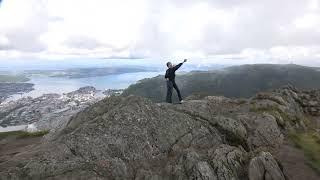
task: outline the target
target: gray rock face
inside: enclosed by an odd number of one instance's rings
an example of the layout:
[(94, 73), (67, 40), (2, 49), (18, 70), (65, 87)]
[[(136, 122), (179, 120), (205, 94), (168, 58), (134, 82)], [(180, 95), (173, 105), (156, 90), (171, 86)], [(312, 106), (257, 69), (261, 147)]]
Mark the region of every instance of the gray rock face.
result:
[(278, 148), (281, 143), (282, 145), (283, 141), (283, 135), (280, 130), (277, 124), (276, 119), (272, 116), (267, 114), (263, 114), (262, 117), (254, 117), (248, 118), (247, 116), (247, 122), (251, 123), (247, 125), (250, 126), (250, 127), (252, 131), (251, 135), (248, 137), (247, 142), (250, 149), (254, 149), (260, 147), (267, 147)]
[(236, 179), (240, 179), (240, 178), (245, 172), (244, 166), (246, 161), (247, 156), (245, 152), (239, 148), (226, 145), (222, 145), (210, 153), (211, 164), (212, 164), (215, 174), (216, 172), (217, 179), (222, 180)]
[[(219, 97), (208, 97), (201, 100), (190, 100), (180, 105), (162, 104), (156, 104), (144, 98), (133, 96), (125, 97), (121, 96), (106, 98), (83, 110), (65, 123), (65, 127), (53, 135), (52, 138), (33, 150), (16, 156), (10, 161), (0, 163), (0, 176), (9, 179), (17, 179), (21, 178), (32, 179), (122, 179), (182, 179), (225, 180), (251, 179), (281, 180), (285, 178), (278, 164), (270, 153), (283, 143), (283, 132), (287, 126), (293, 127), (299, 121), (292, 117), (298, 117), (304, 112), (299, 103), (288, 92), (292, 90), (285, 89), (278, 92), (273, 92), (270, 99), (268, 95), (258, 98), (242, 101)], [(284, 122), (282, 127), (278, 120), (280, 116)]]
[(208, 162), (204, 161), (201, 160), (199, 155), (196, 152), (192, 151), (191, 151), (183, 157), (183, 166), (189, 177), (189, 179), (200, 179), (213, 180), (217, 179), (216, 174), (215, 174), (213, 169)]
[(270, 153), (266, 152), (261, 152), (261, 154), (257, 157), (253, 158), (250, 162), (249, 167), (249, 179), (252, 180), (285, 180), (285, 177), (282, 171), (275, 160)]

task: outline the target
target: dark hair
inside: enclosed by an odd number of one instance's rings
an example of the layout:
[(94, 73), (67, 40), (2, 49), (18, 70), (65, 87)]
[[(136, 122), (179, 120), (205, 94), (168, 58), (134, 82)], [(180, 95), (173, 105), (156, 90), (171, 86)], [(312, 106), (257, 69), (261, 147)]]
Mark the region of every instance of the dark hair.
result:
[(171, 63), (172, 62), (167, 62), (166, 64), (168, 68), (169, 66)]

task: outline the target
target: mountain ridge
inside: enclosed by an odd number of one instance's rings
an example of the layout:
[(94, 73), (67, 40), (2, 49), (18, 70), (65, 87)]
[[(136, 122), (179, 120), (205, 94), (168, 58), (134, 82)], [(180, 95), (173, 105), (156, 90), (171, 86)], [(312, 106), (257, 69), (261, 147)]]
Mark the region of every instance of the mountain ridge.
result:
[[(300, 89), (304, 89), (308, 90), (320, 88), (320, 71), (316, 68), (291, 64), (285, 65), (263, 64), (259, 64), (255, 65), (245, 65), (228, 67), (220, 70), (196, 72), (189, 72), (191, 73), (177, 75), (177, 83), (183, 96), (187, 97), (192, 95), (200, 97), (210, 96), (223, 96), (231, 98), (248, 98), (259, 92), (280, 88), (285, 85), (290, 84)], [(156, 77), (142, 80), (137, 83), (130, 86), (124, 91), (123, 95), (136, 95), (148, 98), (155, 102), (163, 102), (166, 98), (166, 84), (163, 76), (158, 76)]]

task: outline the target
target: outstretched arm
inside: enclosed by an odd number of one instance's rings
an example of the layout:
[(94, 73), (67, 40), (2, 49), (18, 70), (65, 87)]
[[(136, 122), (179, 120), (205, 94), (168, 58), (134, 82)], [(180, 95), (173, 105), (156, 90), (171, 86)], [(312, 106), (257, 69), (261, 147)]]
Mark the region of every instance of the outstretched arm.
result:
[(187, 62), (187, 59), (183, 59), (185, 60), (181, 63), (180, 63), (174, 67), (174, 70), (176, 70), (180, 68), (183, 64), (183, 63)]

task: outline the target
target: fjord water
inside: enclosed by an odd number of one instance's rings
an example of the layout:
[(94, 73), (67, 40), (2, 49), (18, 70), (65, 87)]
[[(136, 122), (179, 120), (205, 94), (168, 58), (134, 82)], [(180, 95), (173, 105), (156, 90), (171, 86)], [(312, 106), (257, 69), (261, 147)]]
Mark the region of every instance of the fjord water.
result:
[(79, 78), (58, 77), (40, 76), (31, 76), (29, 83), (34, 83), (34, 90), (28, 93), (20, 94), (15, 95), (8, 99), (8, 101), (17, 99), (28, 96), (35, 97), (50, 93), (57, 93), (59, 94), (71, 92), (85, 86), (92, 86), (99, 90), (112, 89), (121, 89), (125, 88), (139, 80), (156, 76), (163, 73), (156, 69), (154, 65), (146, 64), (147, 61), (134, 59), (114, 59), (110, 60), (98, 59), (70, 59), (66, 60), (17, 60), (4, 62), (0, 64), (0, 72), (19, 73), (30, 70), (39, 70), (43, 71), (50, 70), (63, 70), (75, 68), (92, 68), (115, 67), (147, 67), (150, 65), (150, 70), (146, 68), (145, 72), (132, 72), (102, 76)]
[(141, 79), (153, 77), (158, 75), (162, 72), (138, 72), (134, 73), (127, 73), (112, 75), (92, 77), (80, 78), (72, 78), (72, 79), (64, 77), (52, 77), (40, 76), (42, 77), (36, 76), (30, 78), (32, 79), (28, 82), (34, 84), (34, 90), (30, 92), (19, 95), (15, 95), (7, 100), (14, 100), (18, 99), (22, 97), (28, 97), (26, 96), (36, 97), (40, 96), (44, 94), (52, 93), (56, 93), (60, 94), (70, 92), (78, 89), (85, 86), (92, 86), (99, 90), (112, 89), (122, 89), (127, 87), (131, 84), (135, 83)]

